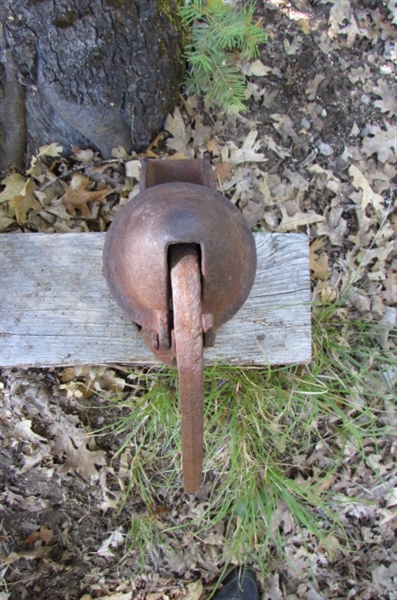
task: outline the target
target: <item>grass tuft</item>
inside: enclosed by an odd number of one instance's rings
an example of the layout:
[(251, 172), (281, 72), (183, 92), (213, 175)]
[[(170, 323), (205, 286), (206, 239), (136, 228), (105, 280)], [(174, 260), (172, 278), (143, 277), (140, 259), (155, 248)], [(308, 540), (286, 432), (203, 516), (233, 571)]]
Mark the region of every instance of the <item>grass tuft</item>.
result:
[[(386, 415), (397, 399), (391, 378), (384, 375), (397, 369), (396, 358), (378, 344), (372, 326), (361, 321), (345, 322), (334, 309), (323, 307), (318, 311), (313, 328), (313, 359), (310, 365), (268, 367), (264, 369), (217, 366), (205, 369), (205, 454), (202, 489), (195, 500), (187, 502), (182, 493), (180, 421), (175, 370), (162, 367), (145, 375), (144, 392), (123, 401), (130, 413), (111, 426), (111, 431), (125, 436), (119, 455), (128, 451), (131, 457), (126, 499), (131, 495), (141, 500), (147, 509), (144, 515), (131, 515), (131, 543), (144, 561), (155, 545), (164, 545), (185, 535), (204, 542), (217, 532), (223, 540), (217, 561), (218, 567), (234, 562), (255, 564), (263, 572), (272, 555), (283, 556), (285, 535), (300, 534), (303, 540), (313, 538), (332, 555), (335, 539), (346, 546), (347, 540), (340, 518), (341, 504), (355, 500), (330, 492), (352, 456), (373, 469), (373, 463), (367, 454), (367, 443), (376, 448), (377, 440), (391, 432)], [(152, 508), (161, 505), (170, 506), (165, 515), (156, 513)]]

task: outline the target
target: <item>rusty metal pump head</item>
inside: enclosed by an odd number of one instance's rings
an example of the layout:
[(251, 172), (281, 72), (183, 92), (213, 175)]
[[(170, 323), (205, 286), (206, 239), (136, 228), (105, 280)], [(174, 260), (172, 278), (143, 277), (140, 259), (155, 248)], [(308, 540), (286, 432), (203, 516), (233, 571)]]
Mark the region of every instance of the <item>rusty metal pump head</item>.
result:
[[(152, 180), (152, 184), (120, 209), (106, 236), (104, 251), (104, 274), (111, 293), (119, 305), (136, 325), (144, 340), (158, 357), (167, 364), (178, 363), (182, 412), (182, 435), (185, 491), (196, 491), (201, 477), (202, 443), (202, 432), (189, 431), (188, 419), (184, 413), (184, 396), (188, 395), (188, 406), (193, 406), (197, 426), (202, 429), (202, 401), (198, 398), (192, 403), (191, 396), (203, 395), (202, 376), (202, 347), (213, 345), (216, 330), (239, 310), (249, 295), (254, 280), (256, 268), (256, 250), (253, 237), (238, 209), (208, 184), (208, 165), (204, 170), (204, 186), (196, 173), (203, 161), (187, 160), (178, 165), (179, 171), (167, 177), (167, 165), (174, 161), (153, 161), (151, 169), (146, 171), (146, 180)], [(191, 326), (177, 314), (180, 306), (193, 322), (199, 317), (200, 332), (194, 334), (201, 344), (191, 355), (196, 342), (182, 332), (176, 331), (178, 322), (191, 333), (196, 326)], [(188, 465), (189, 459), (184, 456), (190, 452), (187, 448), (195, 434), (197, 438), (191, 459), (194, 463), (198, 453), (199, 470), (194, 466), (195, 475), (190, 478)], [(195, 364), (193, 371), (197, 371), (197, 364), (201, 361), (201, 374), (197, 375), (201, 382), (189, 384), (189, 362)], [(187, 388), (183, 391), (183, 382), (187, 381)], [(201, 418), (197, 413), (197, 403), (201, 412)], [(181, 372), (187, 368), (186, 378)]]

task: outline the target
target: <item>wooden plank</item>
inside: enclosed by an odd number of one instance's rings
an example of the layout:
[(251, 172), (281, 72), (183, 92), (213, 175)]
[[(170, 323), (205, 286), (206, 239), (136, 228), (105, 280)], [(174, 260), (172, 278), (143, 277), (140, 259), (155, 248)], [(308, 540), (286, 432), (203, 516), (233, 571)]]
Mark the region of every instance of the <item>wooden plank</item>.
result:
[[(102, 274), (102, 253), (105, 233), (78, 234), (4, 234), (0, 236), (1, 262), (0, 327), (0, 366), (34, 367), (116, 363), (131, 364), (155, 364), (157, 361), (143, 343), (132, 325), (110, 296)], [(298, 234), (277, 234), (255, 233), (258, 257), (258, 267), (256, 280), (249, 299), (236, 316), (218, 331), (215, 347), (205, 350), (205, 364), (226, 363), (250, 365), (279, 364), (310, 361), (311, 354), (310, 283), (308, 241), (306, 236)]]

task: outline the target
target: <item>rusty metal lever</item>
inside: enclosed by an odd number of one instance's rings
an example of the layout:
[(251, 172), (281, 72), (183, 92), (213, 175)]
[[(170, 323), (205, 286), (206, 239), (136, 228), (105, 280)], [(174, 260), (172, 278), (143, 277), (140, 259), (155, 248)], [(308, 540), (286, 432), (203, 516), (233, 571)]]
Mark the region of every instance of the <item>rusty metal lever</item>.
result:
[(178, 370), (178, 381), (182, 421), (182, 453), (184, 488), (186, 493), (195, 493), (200, 487), (203, 457), (203, 422), (204, 400), (203, 351), (203, 335), (201, 301), (201, 276), (198, 250), (191, 245), (182, 245), (170, 246), (170, 268), (173, 314), (173, 340)]
[(214, 344), (216, 330), (239, 310), (249, 295), (256, 272), (256, 250), (253, 237), (239, 210), (215, 190), (210, 160), (143, 160), (140, 194), (121, 208), (106, 235), (103, 259), (104, 275), (111, 292), (117, 302), (135, 324), (144, 341), (158, 358), (168, 365), (177, 364), (182, 418), (182, 443), (184, 487), (186, 492), (193, 493), (199, 489), (203, 462), (203, 348)]

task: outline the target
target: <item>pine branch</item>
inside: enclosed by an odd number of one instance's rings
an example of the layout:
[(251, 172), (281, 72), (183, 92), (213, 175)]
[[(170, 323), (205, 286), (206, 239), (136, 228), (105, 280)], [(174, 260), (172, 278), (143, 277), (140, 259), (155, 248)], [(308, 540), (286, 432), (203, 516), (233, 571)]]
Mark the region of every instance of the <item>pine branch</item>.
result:
[(205, 101), (208, 106), (215, 105), (225, 108), (229, 112), (241, 112), (246, 110), (244, 105), (245, 95), (245, 78), (236, 65), (233, 52), (239, 51), (242, 57), (250, 59), (258, 56), (259, 51), (258, 46), (266, 41), (266, 35), (261, 26), (253, 21), (254, 17), (255, 4), (251, 2), (246, 6), (237, 6), (233, 8), (219, 0), (193, 0), (179, 10), (183, 21), (191, 30), (191, 38), (186, 50), (186, 57), (190, 65), (190, 72), (187, 83), (189, 88), (205, 95)]

